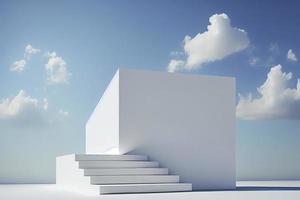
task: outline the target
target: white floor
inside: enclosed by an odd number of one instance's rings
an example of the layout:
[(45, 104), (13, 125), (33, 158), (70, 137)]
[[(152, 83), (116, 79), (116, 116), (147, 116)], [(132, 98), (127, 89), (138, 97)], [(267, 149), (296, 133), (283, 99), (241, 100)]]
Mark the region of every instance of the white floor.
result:
[(101, 199), (112, 200), (140, 200), (162, 200), (160, 199), (169, 200), (217, 200), (255, 200), (300, 200), (300, 181), (273, 181), (271, 182), (237, 182), (238, 188), (236, 191), (215, 191), (176, 193), (164, 193), (142, 194), (111, 195), (98, 196), (92, 197), (70, 192), (62, 191), (55, 187), (55, 185), (34, 185), (30, 184), (26, 185), (0, 185), (0, 200), (66, 200), (97, 200)]

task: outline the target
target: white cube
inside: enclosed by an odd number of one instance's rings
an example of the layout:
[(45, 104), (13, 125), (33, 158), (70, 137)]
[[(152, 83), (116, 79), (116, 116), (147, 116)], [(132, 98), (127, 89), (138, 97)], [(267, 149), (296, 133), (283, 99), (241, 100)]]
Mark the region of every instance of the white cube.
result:
[(120, 69), (115, 75), (86, 124), (86, 153), (97, 154), (111, 153), (122, 154), (126, 153), (147, 155), (152, 159), (160, 162), (162, 167), (167, 167), (171, 173), (180, 175), (180, 181), (192, 183), (194, 190), (211, 189), (232, 189), (236, 187), (235, 152), (235, 79), (230, 77), (221, 77), (197, 75), (174, 74), (170, 73)]

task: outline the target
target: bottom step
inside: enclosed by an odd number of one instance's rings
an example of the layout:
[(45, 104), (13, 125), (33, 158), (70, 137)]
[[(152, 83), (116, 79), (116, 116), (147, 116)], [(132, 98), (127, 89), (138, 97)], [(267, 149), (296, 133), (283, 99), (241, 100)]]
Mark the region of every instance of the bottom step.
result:
[(112, 194), (131, 193), (142, 193), (161, 192), (176, 192), (191, 191), (192, 189), (192, 184), (186, 183), (169, 183), (165, 184), (130, 184), (110, 185), (100, 185), (100, 194)]

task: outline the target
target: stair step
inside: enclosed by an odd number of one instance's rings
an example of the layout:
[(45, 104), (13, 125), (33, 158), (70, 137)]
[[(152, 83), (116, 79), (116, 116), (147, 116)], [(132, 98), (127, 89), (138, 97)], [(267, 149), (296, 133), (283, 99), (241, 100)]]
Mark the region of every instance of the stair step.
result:
[(158, 162), (148, 161), (79, 161), (79, 168), (119, 168), (144, 168), (153, 167), (157, 167), (159, 166)]
[(84, 175), (86, 176), (90, 176), (94, 175), (98, 176), (103, 175), (159, 175), (168, 174), (168, 169), (166, 168), (112, 168), (110, 169), (105, 168), (101, 169), (84, 169)]
[(186, 183), (179, 183), (171, 184), (173, 183), (168, 183), (166, 184), (131, 184), (111, 185), (100, 185), (100, 194), (111, 194), (130, 193), (137, 193), (166, 192), (178, 192), (191, 191), (192, 189), (192, 184)]
[(147, 156), (141, 155), (110, 155), (92, 154), (77, 154), (75, 155), (75, 159), (76, 161), (91, 160), (122, 160), (127, 161), (125, 160), (140, 161), (146, 161), (148, 159)]
[(134, 184), (143, 183), (178, 183), (179, 181), (179, 176), (175, 175), (133, 175), (129, 176), (124, 175), (120, 176), (91, 176), (91, 184), (101, 184), (99, 185), (106, 184), (127, 184), (136, 183)]

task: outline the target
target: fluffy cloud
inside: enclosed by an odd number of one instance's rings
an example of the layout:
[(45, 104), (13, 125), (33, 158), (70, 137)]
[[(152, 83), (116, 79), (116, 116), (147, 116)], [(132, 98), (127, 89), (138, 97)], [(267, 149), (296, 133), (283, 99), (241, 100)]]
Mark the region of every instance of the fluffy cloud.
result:
[(24, 56), (25, 58), (30, 59), (31, 58), (31, 54), (32, 55), (40, 52), (40, 49), (35, 48), (30, 45), (28, 45), (25, 47), (25, 51)]
[[(69, 83), (68, 82), (68, 81), (71, 75), (68, 71), (67, 69), (67, 65), (63, 58), (59, 56), (55, 52), (49, 53), (49, 52), (45, 55), (48, 57), (48, 61), (45, 65), (45, 67), (47, 74), (47, 80), (49, 84)], [(10, 66), (10, 70), (13, 71), (20, 72), (24, 71), (24, 70), (28, 60), (29, 61), (32, 55), (38, 53), (42, 50), (35, 48), (29, 44), (25, 47), (24, 58), (20, 60), (16, 61)]]
[(62, 57), (57, 56), (56, 52), (51, 52), (53, 53), (48, 53), (47, 55), (49, 59), (46, 65), (45, 66), (47, 73), (48, 76), (47, 77), (48, 83), (52, 84), (67, 83), (68, 83), (69, 78), (71, 75), (67, 70), (67, 66), (65, 61), (64, 61)]
[(2, 124), (7, 123), (15, 128), (47, 128), (47, 127), (60, 125), (69, 114), (69, 113), (60, 109), (58, 113), (56, 112), (51, 112), (48, 110), (49, 104), (47, 98), (43, 98), (41, 101), (28, 95), (24, 90), (20, 90), (17, 95), (13, 97), (0, 100), (0, 123)]
[(184, 68), (185, 62), (182, 60), (178, 60), (172, 59), (169, 64), (168, 67), (168, 72), (172, 72), (170, 73), (178, 71)]
[(37, 49), (33, 47), (30, 44), (25, 47), (24, 58), (20, 60), (14, 62), (10, 67), (10, 71), (17, 72), (21, 73), (20, 72), (24, 71), (27, 61), (30, 60), (31, 56), (32, 55), (40, 52), (40, 49)]
[(280, 64), (271, 68), (266, 80), (263, 85), (258, 88), (257, 90), (259, 94), (259, 98), (252, 98), (251, 92), (247, 98), (241, 95), (236, 110), (237, 117), (248, 120), (267, 119), (300, 119), (300, 80), (298, 79), (296, 88), (289, 88), (288, 85), (292, 78), (292, 72), (288, 73), (282, 72), (282, 68)]
[(10, 71), (12, 71), (19, 72), (19, 73), (23, 71), (25, 67), (26, 63), (26, 60), (22, 59), (18, 61), (15, 61), (10, 67)]
[(20, 90), (18, 94), (14, 97), (10, 99), (9, 98), (3, 99), (0, 102), (0, 119), (3, 120), (13, 123), (13, 125), (17, 126), (21, 126), (21, 127), (30, 125), (35, 127), (38, 126), (43, 125), (46, 123), (45, 118), (45, 112), (46, 112), (43, 108), (43, 106), (39, 103), (38, 99), (33, 98), (26, 94), (25, 90)]
[(297, 62), (298, 60), (298, 59), (296, 55), (292, 50), (293, 49), (289, 49), (287, 53), (287, 59), (290, 61)]
[[(195, 37), (185, 36), (184, 41), (184, 50), (187, 57), (185, 62), (184, 69), (190, 70), (195, 69), (201, 67), (202, 64), (220, 60), (230, 55), (243, 50), (248, 47), (249, 43), (247, 32), (245, 30), (231, 26), (230, 18), (224, 13), (222, 14), (216, 14), (210, 17), (209, 20), (210, 23), (207, 27), (207, 31), (202, 33), (198, 33)], [(177, 72), (177, 67), (176, 70), (172, 70)]]
[(236, 28), (231, 26), (230, 20), (228, 16), (224, 14), (215, 14), (209, 18), (210, 25), (207, 26), (207, 31), (203, 33), (199, 33), (193, 38), (186, 36), (184, 40), (184, 49), (188, 56), (186, 66), (191, 69), (204, 63), (220, 60), (232, 54), (242, 50), (246, 48), (249, 44), (249, 40), (246, 32), (242, 29)]

